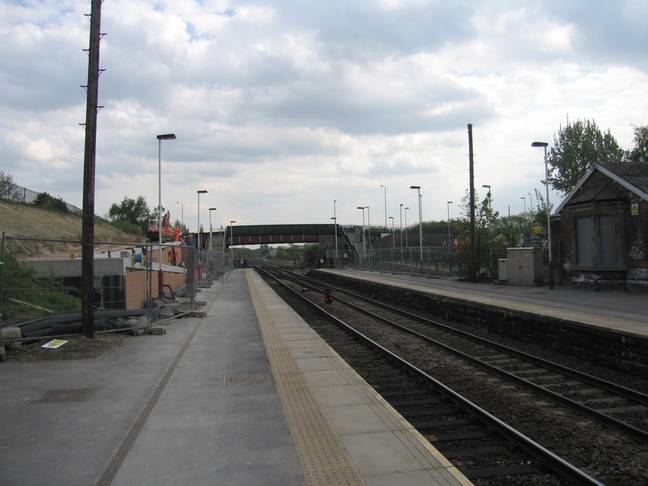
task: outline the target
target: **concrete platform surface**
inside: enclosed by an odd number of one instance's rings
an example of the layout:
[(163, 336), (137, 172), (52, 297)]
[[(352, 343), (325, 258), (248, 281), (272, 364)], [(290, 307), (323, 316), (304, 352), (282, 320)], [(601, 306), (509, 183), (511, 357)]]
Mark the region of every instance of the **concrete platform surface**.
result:
[(53, 486), (268, 485), (272, 486), (350, 484), (375, 486), (390, 485), (451, 485), (470, 484), (368, 386), (250, 270), (234, 270), (224, 281), (202, 290), (197, 299), (206, 302), (206, 316), (177, 319), (162, 324), (167, 334), (133, 337), (99, 359), (27, 363), (5, 362), (0, 364), (0, 483), (4, 486), (49, 485)]

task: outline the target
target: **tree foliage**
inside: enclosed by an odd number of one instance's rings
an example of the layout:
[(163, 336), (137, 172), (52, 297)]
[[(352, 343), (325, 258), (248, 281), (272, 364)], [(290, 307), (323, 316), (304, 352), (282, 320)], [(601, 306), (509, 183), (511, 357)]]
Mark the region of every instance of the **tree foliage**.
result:
[[(478, 274), (491, 276), (496, 275), (497, 260), (506, 255), (506, 246), (504, 237), (499, 230), (500, 224), (499, 212), (492, 209), (492, 196), (490, 191), (481, 203), (477, 195), (475, 197), (475, 242), (477, 250), (477, 258), (476, 267)], [(457, 231), (459, 241), (469, 243), (471, 238), (470, 217), (470, 203), (469, 190), (462, 200), (461, 209), (461, 217), (455, 221), (454, 226)], [(470, 244), (466, 244), (465, 250), (470, 252)]]
[(146, 232), (148, 228), (148, 221), (151, 215), (146, 200), (142, 196), (138, 196), (136, 200), (125, 196), (119, 205), (113, 203), (110, 208), (108, 214), (108, 219), (117, 226), (129, 231)]
[(609, 131), (602, 133), (594, 121), (588, 120), (572, 122), (568, 120), (566, 126), (561, 126), (558, 133), (554, 135), (553, 147), (549, 150), (547, 157), (549, 165), (549, 175), (548, 179), (553, 188), (565, 194), (571, 191), (590, 168), (597, 162), (623, 162), (625, 154)]
[(634, 127), (634, 138), (635, 146), (628, 154), (628, 161), (635, 162), (648, 163), (648, 126), (641, 126), (639, 127)]
[(12, 201), (22, 201), (22, 193), (10, 174), (6, 174), (3, 170), (0, 169), (0, 199)]
[(38, 193), (33, 202), (34, 205), (48, 209), (63, 212), (69, 212), (67, 205), (61, 198), (55, 198), (46, 192)]

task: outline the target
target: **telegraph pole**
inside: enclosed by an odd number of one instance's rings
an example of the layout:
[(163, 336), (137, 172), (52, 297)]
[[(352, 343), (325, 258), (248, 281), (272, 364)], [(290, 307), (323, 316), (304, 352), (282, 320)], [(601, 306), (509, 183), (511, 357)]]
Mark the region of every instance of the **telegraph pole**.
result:
[(470, 195), (470, 237), (471, 257), (470, 270), (471, 282), (476, 282), (477, 250), (475, 226), (475, 200), (474, 177), (474, 166), (473, 147), (472, 124), (468, 124), (469, 158)]
[(99, 63), (100, 41), (102, 35), (100, 31), (101, 19), (101, 6), (102, 0), (91, 0), (90, 26), (89, 47), (87, 51), (89, 56), (88, 71), (87, 94), (85, 136), (82, 231), (82, 274), (81, 278), (82, 296), (82, 331), (84, 336), (91, 339), (95, 338), (94, 321), (94, 209), (96, 141), (98, 102), (98, 79), (100, 74)]

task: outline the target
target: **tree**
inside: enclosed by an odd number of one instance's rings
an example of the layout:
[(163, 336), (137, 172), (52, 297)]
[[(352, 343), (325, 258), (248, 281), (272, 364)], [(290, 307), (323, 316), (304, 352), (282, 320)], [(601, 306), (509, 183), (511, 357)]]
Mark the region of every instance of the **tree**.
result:
[(113, 203), (110, 208), (108, 214), (108, 219), (115, 225), (132, 232), (146, 232), (148, 228), (148, 220), (151, 215), (146, 200), (142, 196), (138, 196), (136, 200), (126, 197), (122, 201), (119, 205)]
[(625, 154), (609, 131), (602, 133), (594, 121), (586, 120), (578, 120), (573, 123), (568, 120), (566, 126), (561, 126), (558, 133), (554, 135), (554, 143), (547, 156), (549, 166), (549, 175), (548, 179), (553, 188), (565, 194), (571, 191), (590, 168), (597, 162), (623, 162)]
[(634, 162), (648, 163), (648, 125), (646, 126), (634, 127), (635, 138), (634, 136), (635, 147), (628, 153), (627, 161)]
[(6, 173), (2, 170), (0, 170), (0, 199), (3, 199), (13, 201), (22, 201), (22, 194), (19, 187), (15, 183), (12, 176)]
[(69, 212), (67, 205), (61, 198), (55, 198), (46, 192), (37, 194), (33, 202), (34, 205), (48, 209), (63, 212)]
[[(492, 276), (496, 274), (497, 260), (506, 254), (505, 249), (504, 238), (499, 229), (499, 212), (492, 209), (492, 196), (490, 191), (481, 203), (477, 195), (475, 197), (475, 232), (477, 255), (476, 269), (479, 275), (487, 275)], [(459, 242), (469, 242), (471, 237), (470, 230), (470, 205), (469, 190), (460, 205), (462, 212), (462, 217), (458, 218), (454, 224), (458, 234)], [(471, 248), (467, 244), (465, 249)]]

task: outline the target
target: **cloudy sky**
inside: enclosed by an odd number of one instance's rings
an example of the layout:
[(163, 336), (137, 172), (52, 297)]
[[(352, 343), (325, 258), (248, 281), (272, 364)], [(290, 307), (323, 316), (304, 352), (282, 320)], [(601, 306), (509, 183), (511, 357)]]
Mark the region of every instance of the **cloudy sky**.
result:
[[(467, 124), (473, 124), (476, 186), (482, 198), (490, 184), (497, 211), (519, 213), (535, 202), (535, 189), (543, 190), (544, 167), (542, 149), (530, 147), (533, 141), (549, 141), (567, 120), (591, 119), (614, 136), (624, 149), (633, 148), (633, 126), (648, 125), (648, 6), (646, 0), (452, 0), (240, 0), (107, 0), (103, 1), (99, 98), (95, 214), (106, 215), (111, 204), (142, 195), (152, 209), (158, 202), (158, 134), (175, 133), (178, 139), (162, 143), (162, 205), (192, 229), (196, 230), (198, 190), (208, 190), (200, 198), (200, 221), (206, 228), (211, 206), (213, 227), (225, 224), (330, 223), (336, 209), (339, 224), (362, 224), (362, 205), (374, 226), (418, 222), (417, 185), (421, 186), (424, 221), (457, 217), (469, 184)], [(82, 199), (85, 106), (87, 77), (90, 2), (86, 0), (1, 0), (0, 5), (0, 168), (20, 185), (37, 192), (47, 192), (81, 208)]]

